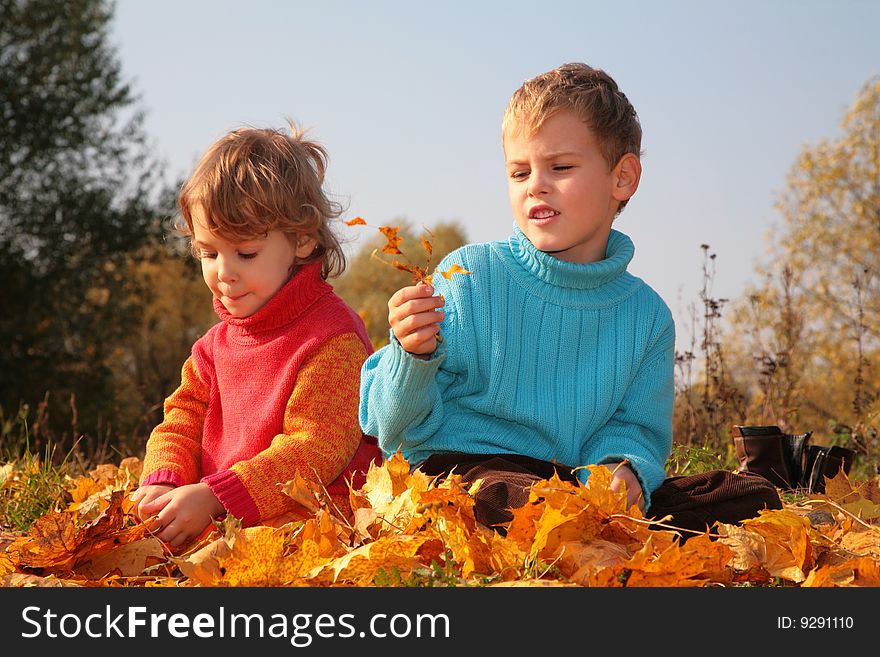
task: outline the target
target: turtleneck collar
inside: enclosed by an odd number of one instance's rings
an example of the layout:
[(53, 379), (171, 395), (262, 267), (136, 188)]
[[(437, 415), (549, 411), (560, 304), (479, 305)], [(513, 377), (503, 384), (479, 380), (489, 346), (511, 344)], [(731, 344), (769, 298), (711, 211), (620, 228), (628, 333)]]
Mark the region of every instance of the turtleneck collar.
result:
[(509, 245), (514, 259), (531, 274), (544, 282), (557, 287), (579, 290), (596, 289), (619, 280), (626, 272), (627, 267), (634, 255), (634, 246), (630, 238), (621, 232), (611, 229), (607, 245), (605, 259), (597, 262), (582, 264), (565, 261), (537, 249), (515, 223), (513, 233), (509, 239)]
[(257, 335), (271, 331), (290, 324), (318, 299), (333, 289), (321, 276), (322, 263), (318, 261), (302, 265), (282, 288), (260, 309), (252, 315), (242, 318), (232, 316), (219, 300), (215, 298), (213, 302), (215, 311), (219, 317), (229, 328), (231, 334), (244, 339), (254, 339)]

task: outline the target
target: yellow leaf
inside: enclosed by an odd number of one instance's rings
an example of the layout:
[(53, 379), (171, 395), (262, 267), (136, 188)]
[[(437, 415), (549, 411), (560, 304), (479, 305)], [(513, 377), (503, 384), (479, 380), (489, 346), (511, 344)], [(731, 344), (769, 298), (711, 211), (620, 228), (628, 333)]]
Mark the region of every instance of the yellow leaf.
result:
[(154, 537), (147, 537), (131, 543), (120, 545), (113, 549), (86, 559), (77, 564), (76, 569), (77, 573), (93, 580), (97, 580), (114, 574), (123, 577), (134, 577), (142, 574), (146, 568), (165, 561), (167, 557), (162, 542)]
[(319, 566), (308, 574), (308, 578), (328, 583), (346, 582), (358, 585), (370, 585), (381, 570), (390, 574), (394, 568), (405, 578), (416, 568), (429, 565), (423, 563), (417, 554), (427, 542), (439, 542), (434, 539), (421, 535), (412, 536), (403, 535), (384, 537), (375, 542), (357, 548), (323, 566)]
[(217, 559), (223, 575), (215, 581), (218, 585), (231, 586), (282, 586), (290, 584), (299, 574), (295, 564), (287, 556), (288, 533), (282, 530), (263, 526), (245, 528), (232, 547), (231, 554)]
[(573, 582), (582, 585), (589, 585), (590, 578), (600, 570), (620, 565), (629, 559), (631, 555), (628, 549), (620, 544), (600, 539), (594, 539), (586, 541), (571, 541), (560, 544), (558, 558), (552, 562), (559, 568), (561, 573)]
[(810, 524), (809, 520), (787, 509), (763, 511), (759, 517), (744, 521), (741, 527), (719, 523), (719, 542), (726, 544), (732, 549), (734, 554), (731, 564), (737, 570), (746, 571), (756, 568), (762, 568), (774, 577), (780, 577), (796, 583), (802, 582), (806, 577), (805, 573), (812, 567), (812, 549), (809, 537)]
[(843, 534), (840, 540), (840, 546), (848, 552), (854, 555), (862, 557), (871, 557), (880, 560), (880, 528), (867, 529), (858, 525), (851, 530)]
[(832, 478), (826, 478), (825, 496), (838, 504), (842, 504), (856, 500), (859, 496), (853, 487), (845, 473), (841, 470)]
[(40, 576), (31, 574), (15, 573), (0, 576), (0, 587), (14, 588), (37, 587), (47, 588), (68, 587), (80, 587), (84, 584), (58, 578), (54, 575), (44, 576)]
[(839, 587), (852, 586), (875, 587), (880, 586), (880, 563), (876, 559), (865, 557), (861, 557), (847, 560), (841, 563), (824, 566), (810, 572), (800, 587)]
[(297, 470), (293, 479), (288, 481), (281, 485), (281, 492), (290, 497), (297, 503), (303, 507), (312, 514), (316, 513), (322, 506), (322, 502), (326, 502), (327, 495), (322, 486), (316, 481), (302, 477)]

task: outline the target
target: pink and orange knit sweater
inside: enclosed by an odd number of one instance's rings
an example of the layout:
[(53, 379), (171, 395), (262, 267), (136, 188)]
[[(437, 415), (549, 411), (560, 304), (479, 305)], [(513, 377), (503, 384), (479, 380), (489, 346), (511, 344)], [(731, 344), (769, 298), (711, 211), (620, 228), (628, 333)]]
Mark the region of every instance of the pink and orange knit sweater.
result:
[(358, 422), (360, 367), (373, 348), (360, 317), (338, 297), (320, 275), (320, 262), (306, 265), (259, 311), (248, 318), (235, 318), (215, 299), (214, 307), (221, 320), (193, 345), (192, 354), (183, 365), (181, 386), (165, 400), (163, 420), (148, 439), (141, 485), (207, 483), (224, 507), (247, 526), (299, 510), (293, 499), (281, 492), (279, 485), (299, 475), (323, 483), (336, 500), (347, 500), (347, 480), (360, 484), (372, 460), (382, 460), (374, 439), (362, 435)]

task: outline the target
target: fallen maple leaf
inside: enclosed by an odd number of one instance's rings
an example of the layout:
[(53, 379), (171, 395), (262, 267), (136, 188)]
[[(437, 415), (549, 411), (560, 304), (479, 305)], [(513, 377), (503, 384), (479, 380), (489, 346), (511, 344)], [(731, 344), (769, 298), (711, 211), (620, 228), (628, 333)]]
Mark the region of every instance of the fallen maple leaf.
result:
[(876, 587), (880, 586), (880, 563), (875, 559), (864, 557), (848, 560), (840, 564), (827, 566), (811, 571), (807, 577), (801, 585), (802, 587), (859, 586)]
[(812, 566), (812, 547), (809, 537), (810, 522), (804, 517), (786, 509), (762, 511), (758, 517), (744, 521), (741, 526), (719, 523), (719, 541), (727, 545), (733, 550), (734, 556), (731, 563), (736, 570), (747, 572), (756, 569), (764, 569), (771, 577), (778, 577), (797, 583), (804, 581), (807, 572)]
[(230, 542), (230, 537), (218, 538), (208, 545), (189, 555), (173, 559), (183, 573), (203, 586), (287, 586), (299, 576), (295, 561), (288, 559), (289, 532), (283, 528), (256, 526), (243, 529), (235, 533)]

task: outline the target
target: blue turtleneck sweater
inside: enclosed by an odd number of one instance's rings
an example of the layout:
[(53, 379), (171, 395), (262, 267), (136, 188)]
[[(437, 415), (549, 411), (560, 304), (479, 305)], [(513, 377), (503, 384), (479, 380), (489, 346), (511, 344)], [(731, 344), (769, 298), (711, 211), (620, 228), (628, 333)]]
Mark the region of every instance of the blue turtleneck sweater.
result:
[[(360, 424), (366, 434), (376, 436), (386, 457), (400, 450), (413, 466), (437, 452), (521, 454), (574, 467), (629, 459), (647, 499), (665, 478), (664, 465), (671, 450), (674, 352), (674, 323), (666, 303), (646, 283), (625, 271), (635, 252), (631, 239), (612, 229), (603, 261), (586, 264), (568, 263), (538, 250), (516, 226), (510, 240), (464, 246), (449, 254), (437, 267), (444, 272), (455, 262), (472, 273), (447, 279), (435, 274), (434, 288), (445, 300), (440, 344), (429, 359), (423, 360), (406, 353), (395, 339), (367, 359), (361, 373)], [(577, 473), (584, 482), (590, 471), (581, 468)]]

